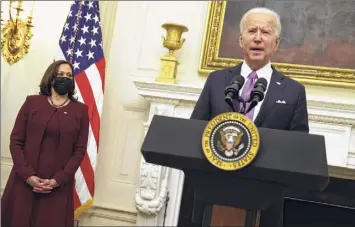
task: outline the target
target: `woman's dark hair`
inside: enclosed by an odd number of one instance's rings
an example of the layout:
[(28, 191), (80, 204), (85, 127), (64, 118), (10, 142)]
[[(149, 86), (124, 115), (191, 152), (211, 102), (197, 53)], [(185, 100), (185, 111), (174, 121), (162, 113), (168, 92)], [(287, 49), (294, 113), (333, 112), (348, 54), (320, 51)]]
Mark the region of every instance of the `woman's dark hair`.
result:
[[(39, 86), (40, 87), (40, 91), (39, 93), (40, 95), (49, 96), (51, 95), (51, 91), (52, 83), (55, 77), (57, 77), (59, 66), (63, 64), (67, 64), (70, 66), (74, 77), (74, 70), (72, 64), (64, 60), (59, 60), (54, 62), (48, 67), (43, 76)], [(68, 95), (69, 99), (73, 101), (77, 101), (77, 99), (78, 98), (74, 97), (75, 93), (75, 83), (73, 83), (73, 86), (71, 90)]]

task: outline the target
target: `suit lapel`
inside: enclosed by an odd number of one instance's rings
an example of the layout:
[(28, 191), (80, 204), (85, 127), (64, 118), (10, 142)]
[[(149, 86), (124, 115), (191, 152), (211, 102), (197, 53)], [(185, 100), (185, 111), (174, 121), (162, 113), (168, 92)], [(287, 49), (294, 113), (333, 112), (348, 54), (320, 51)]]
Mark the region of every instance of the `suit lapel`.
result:
[(227, 86), (231, 83), (231, 79), (232, 80), (234, 76), (239, 75), (241, 75), (241, 69), (242, 63), (241, 63), (237, 65), (236, 66), (229, 69), (229, 73), (225, 75), (225, 86)]
[(264, 121), (268, 114), (272, 111), (277, 99), (278, 99), (283, 96), (282, 95), (283, 90), (285, 85), (283, 81), (282, 81), (285, 77), (281, 74), (273, 67), (273, 71), (265, 99), (263, 102), (258, 115), (255, 120), (255, 124), (259, 127), (263, 121)]

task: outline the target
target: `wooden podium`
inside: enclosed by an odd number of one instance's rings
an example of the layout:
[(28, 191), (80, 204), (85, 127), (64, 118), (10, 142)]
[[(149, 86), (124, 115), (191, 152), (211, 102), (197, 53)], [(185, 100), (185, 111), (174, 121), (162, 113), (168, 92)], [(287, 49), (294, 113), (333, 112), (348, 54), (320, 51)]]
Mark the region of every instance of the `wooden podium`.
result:
[[(230, 207), (217, 205), (213, 205), (212, 212), (212, 214), (210, 224), (212, 226), (244, 226), (246, 222), (247, 218), (247, 213), (245, 209), (237, 208)], [(254, 226), (258, 227), (260, 223), (260, 212), (257, 212), (255, 217), (253, 217), (252, 226)]]
[[(285, 193), (289, 190), (299, 189), (309, 191), (322, 191), (327, 187), (329, 180), (324, 137), (322, 136), (299, 132), (259, 128), (260, 142), (258, 155), (250, 165), (237, 171), (223, 171), (210, 164), (203, 153), (201, 143), (201, 136), (208, 122), (199, 120), (184, 119), (155, 115), (152, 120), (141, 149), (142, 154), (147, 162), (178, 169), (183, 170), (194, 190), (194, 196), (193, 221), (204, 226), (217, 225), (223, 220), (225, 226), (230, 225), (258, 226), (258, 221), (263, 211), (276, 201), (283, 200)], [(237, 215), (237, 219), (228, 218), (228, 214)]]

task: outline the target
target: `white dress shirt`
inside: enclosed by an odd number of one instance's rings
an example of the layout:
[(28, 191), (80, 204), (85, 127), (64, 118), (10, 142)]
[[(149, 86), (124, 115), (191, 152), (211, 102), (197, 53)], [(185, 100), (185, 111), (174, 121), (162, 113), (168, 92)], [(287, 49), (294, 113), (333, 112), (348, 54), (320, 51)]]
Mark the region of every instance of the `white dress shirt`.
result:
[[(256, 71), (258, 78), (264, 77), (267, 81), (267, 84), (269, 85), (273, 70), (272, 70), (271, 66), (271, 62), (268, 63), (268, 64)], [(246, 62), (244, 61), (241, 67), (241, 74), (245, 79), (245, 83), (239, 93), (240, 96), (243, 89), (244, 89), (244, 85), (245, 85), (248, 79), (249, 74), (252, 72), (252, 69), (248, 66)], [(254, 109), (253, 121), (255, 121), (256, 118), (260, 110), (260, 108), (265, 98), (255, 106)], [(266, 97), (266, 94), (268, 90), (268, 86), (264, 94), (265, 94)]]

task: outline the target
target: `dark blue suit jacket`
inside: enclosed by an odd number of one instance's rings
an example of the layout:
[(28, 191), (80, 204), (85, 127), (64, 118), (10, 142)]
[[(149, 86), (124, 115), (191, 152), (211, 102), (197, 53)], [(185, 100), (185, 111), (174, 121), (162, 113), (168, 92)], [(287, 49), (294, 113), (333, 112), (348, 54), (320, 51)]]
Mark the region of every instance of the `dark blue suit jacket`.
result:
[[(273, 71), (266, 95), (259, 112), (254, 122), (257, 127), (261, 127), (284, 130), (289, 130), (309, 132), (307, 104), (306, 99), (305, 88), (302, 84), (292, 79), (281, 74), (272, 66)], [(235, 75), (240, 75), (242, 62), (240, 64), (234, 67), (222, 70), (212, 72), (207, 79), (201, 94), (198, 100), (191, 116), (191, 119), (196, 119), (209, 121), (210, 120), (217, 115), (226, 112), (231, 112), (232, 110), (224, 100), (224, 91), (226, 87), (231, 81)], [(284, 100), (286, 104), (275, 103), (279, 100)]]

